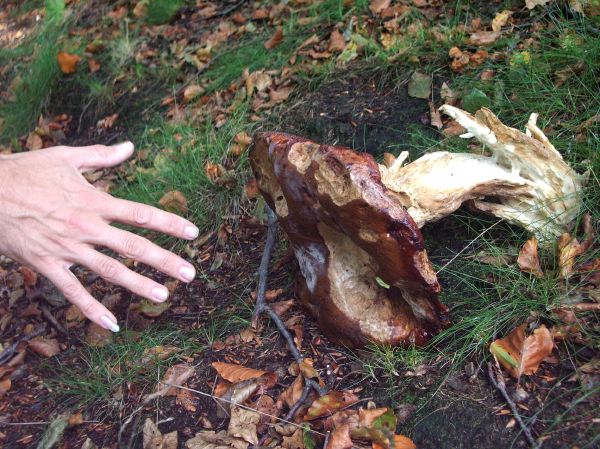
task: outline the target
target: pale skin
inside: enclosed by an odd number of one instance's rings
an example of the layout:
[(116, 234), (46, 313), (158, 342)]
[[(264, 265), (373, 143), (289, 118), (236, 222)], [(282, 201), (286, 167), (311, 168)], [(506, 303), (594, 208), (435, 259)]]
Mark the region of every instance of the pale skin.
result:
[(153, 267), (181, 281), (190, 282), (195, 276), (195, 269), (189, 262), (140, 236), (114, 227), (110, 223), (122, 223), (161, 232), (179, 238), (191, 240), (198, 236), (198, 229), (193, 223), (176, 215), (150, 206), (116, 198), (95, 188), (82, 176), (83, 172), (118, 165), (131, 156), (134, 148), (132, 143), (126, 142), (115, 146), (57, 147), (9, 155), (0, 155), (0, 253), (32, 268), (49, 279), (69, 301), (81, 309), (85, 316), (102, 327), (117, 332), (119, 328), (116, 317), (88, 292), (68, 268), (74, 265), (84, 266), (110, 282), (121, 286), (140, 296), (159, 302), (165, 301), (170, 293), (163, 285), (131, 270), (117, 260), (100, 252), (100, 247), (108, 248), (121, 255)]

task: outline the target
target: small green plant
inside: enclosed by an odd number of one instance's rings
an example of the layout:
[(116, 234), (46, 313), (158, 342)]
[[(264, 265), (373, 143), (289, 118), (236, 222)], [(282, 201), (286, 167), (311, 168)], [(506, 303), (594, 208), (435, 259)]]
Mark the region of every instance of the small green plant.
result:
[(185, 0), (147, 0), (147, 6), (146, 20), (152, 24), (159, 24), (169, 22), (185, 3)]

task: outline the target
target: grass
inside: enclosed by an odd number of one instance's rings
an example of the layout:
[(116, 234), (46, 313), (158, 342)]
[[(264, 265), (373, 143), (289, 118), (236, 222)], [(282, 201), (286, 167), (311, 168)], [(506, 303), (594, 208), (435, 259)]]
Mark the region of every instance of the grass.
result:
[(40, 31), (34, 39), (26, 42), (16, 49), (0, 51), (0, 62), (6, 62), (33, 52), (34, 61), (22, 76), (21, 80), (14, 89), (14, 100), (0, 105), (0, 119), (3, 119), (3, 125), (0, 131), (0, 143), (6, 143), (26, 133), (34, 124), (43, 108), (50, 92), (55, 85), (60, 72), (56, 59), (56, 48), (59, 37), (64, 34), (65, 28), (64, 13), (65, 9), (64, 0), (47, 0), (44, 23)]

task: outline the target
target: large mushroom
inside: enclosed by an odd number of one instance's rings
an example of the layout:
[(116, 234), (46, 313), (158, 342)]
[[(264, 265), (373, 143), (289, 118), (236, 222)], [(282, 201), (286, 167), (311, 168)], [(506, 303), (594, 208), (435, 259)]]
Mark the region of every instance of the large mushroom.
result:
[(447, 309), (437, 298), (440, 288), (424, 247), (422, 234), (412, 218), (390, 192), (382, 185), (378, 165), (370, 154), (358, 154), (347, 148), (319, 145), (306, 139), (281, 133), (257, 133), (249, 156), (260, 190), (287, 233), (299, 264), (302, 277), (298, 278), (298, 297), (318, 322), (325, 334), (338, 343), (360, 347), (370, 341), (389, 344), (422, 344), (447, 324)]
[(377, 164), (371, 155), (357, 153), (347, 148), (317, 144), (307, 139), (278, 132), (262, 132), (255, 136), (250, 159), (260, 190), (290, 239), (302, 276), (298, 278), (297, 292), (301, 301), (318, 322), (325, 334), (338, 343), (359, 346), (372, 342), (396, 345), (421, 345), (448, 324), (447, 309), (438, 299), (439, 285), (425, 249), (420, 226), (453, 213), (464, 201), (470, 201), (478, 209), (520, 225), (542, 237), (558, 235), (569, 230), (580, 209), (581, 201), (579, 192), (583, 178), (569, 167), (532, 119), (526, 135), (504, 125), (487, 109), (480, 110), (474, 117), (460, 109), (445, 106), (441, 109), (467, 129), (466, 137), (475, 137), (491, 152), (490, 156), (460, 153), (435, 152), (403, 166), (404, 154), (389, 167)]

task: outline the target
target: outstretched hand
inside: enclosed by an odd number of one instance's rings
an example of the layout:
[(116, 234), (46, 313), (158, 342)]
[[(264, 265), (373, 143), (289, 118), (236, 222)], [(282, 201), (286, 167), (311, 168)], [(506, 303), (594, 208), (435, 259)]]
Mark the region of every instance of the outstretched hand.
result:
[(199, 231), (192, 223), (178, 216), (150, 206), (115, 198), (94, 188), (81, 174), (86, 171), (118, 165), (131, 156), (134, 144), (127, 142), (115, 146), (59, 147), (11, 155), (0, 155), (0, 253), (33, 268), (53, 282), (69, 301), (77, 306), (92, 321), (115, 332), (119, 330), (116, 318), (108, 309), (91, 296), (69, 269), (74, 264), (83, 265), (110, 282), (120, 285), (141, 296), (160, 302), (165, 301), (169, 293), (166, 287), (129, 269), (118, 261), (96, 250), (96, 246), (110, 248), (121, 255), (154, 267), (175, 278), (189, 283), (195, 276), (195, 267), (176, 255), (135, 234), (110, 226), (112, 221), (162, 232), (179, 238), (195, 239)]

